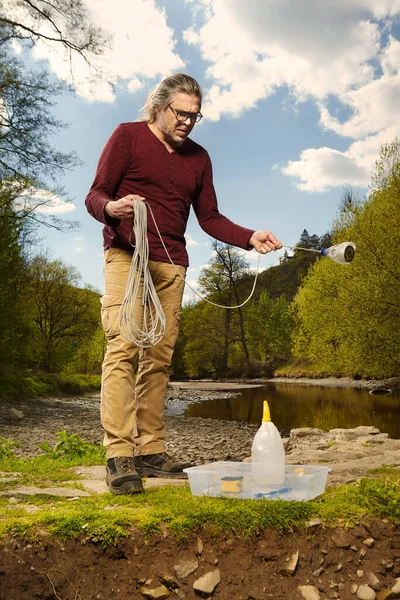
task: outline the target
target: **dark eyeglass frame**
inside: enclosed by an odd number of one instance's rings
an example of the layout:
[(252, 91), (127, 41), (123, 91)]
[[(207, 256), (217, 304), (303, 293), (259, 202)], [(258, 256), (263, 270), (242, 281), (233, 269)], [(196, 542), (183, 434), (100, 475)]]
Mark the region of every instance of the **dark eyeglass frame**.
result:
[(175, 109), (170, 105), (168, 105), (168, 107), (173, 113), (177, 121), (183, 123), (188, 120), (189, 118), (191, 123), (198, 123), (203, 117), (203, 116), (200, 112), (198, 113), (189, 113), (181, 111), (178, 111)]

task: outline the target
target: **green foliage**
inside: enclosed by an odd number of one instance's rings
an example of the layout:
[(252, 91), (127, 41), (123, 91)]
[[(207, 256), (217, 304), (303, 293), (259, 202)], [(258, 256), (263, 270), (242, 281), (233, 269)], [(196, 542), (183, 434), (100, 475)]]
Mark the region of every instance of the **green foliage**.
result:
[(289, 358), (291, 346), (291, 334), (293, 326), (289, 303), (283, 295), (274, 300), (266, 291), (262, 291), (261, 295), (258, 302), (253, 302), (250, 308), (248, 317), (249, 321), (249, 335), (252, 342), (252, 351), (257, 359), (266, 361), (273, 358), (275, 362)]
[(54, 459), (64, 458), (73, 459), (79, 458), (80, 459), (95, 458), (101, 461), (105, 456), (104, 450), (102, 446), (97, 446), (82, 439), (76, 434), (68, 435), (64, 429), (56, 433), (58, 441), (52, 449), (47, 439), (45, 443), (39, 445), (45, 454)]
[(350, 265), (343, 267), (323, 258), (310, 270), (294, 302), (297, 325), (294, 346), (296, 355), (306, 357), (319, 367), (346, 375), (379, 378), (397, 375), (400, 370), (400, 351), (398, 333), (400, 326), (400, 296), (398, 292), (400, 280), (400, 263), (397, 250), (400, 244), (400, 143), (396, 141), (381, 148), (381, 159), (377, 163), (370, 195), (363, 204), (347, 194), (336, 225), (335, 244), (349, 239), (355, 242), (357, 249), (356, 257)]
[(67, 374), (41, 374), (26, 376), (16, 373), (5, 375), (0, 375), (0, 396), (5, 399), (30, 398), (43, 395), (63, 393), (68, 394), (83, 394), (90, 391), (99, 390), (101, 385), (101, 377), (97, 375)]
[(12, 448), (16, 447), (20, 447), (20, 446), (19, 442), (13, 441), (4, 437), (0, 436), (0, 460), (13, 458), (13, 453)]

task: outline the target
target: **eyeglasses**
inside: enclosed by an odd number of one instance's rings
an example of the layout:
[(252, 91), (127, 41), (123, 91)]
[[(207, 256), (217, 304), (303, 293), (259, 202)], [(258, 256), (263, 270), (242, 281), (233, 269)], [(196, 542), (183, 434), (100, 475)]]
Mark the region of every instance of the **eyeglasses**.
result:
[(188, 120), (189, 118), (191, 123), (197, 123), (201, 120), (203, 116), (200, 112), (198, 113), (193, 113), (175, 110), (171, 105), (168, 105), (168, 107), (173, 113), (178, 122), (183, 123)]

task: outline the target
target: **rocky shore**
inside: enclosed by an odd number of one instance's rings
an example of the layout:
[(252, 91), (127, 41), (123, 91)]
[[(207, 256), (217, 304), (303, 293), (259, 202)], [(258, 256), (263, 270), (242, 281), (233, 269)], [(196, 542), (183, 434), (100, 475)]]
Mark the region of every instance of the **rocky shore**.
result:
[[(224, 384), (224, 390), (201, 390), (192, 385), (189, 389), (173, 386), (169, 389), (165, 419), (167, 431), (168, 451), (173, 458), (200, 464), (217, 460), (242, 461), (250, 456), (252, 441), (258, 426), (240, 422), (184, 417), (183, 414), (188, 403), (206, 399), (225, 398), (234, 392), (235, 383)], [(400, 465), (400, 440), (392, 439), (386, 434), (373, 427), (358, 427), (354, 429), (335, 429), (327, 432), (317, 429), (293, 429), (285, 440), (287, 462), (293, 464), (322, 464), (333, 467), (328, 482), (332, 484), (345, 483), (366, 475), (369, 470), (387, 464)], [(74, 433), (91, 442), (101, 443), (102, 431), (99, 415), (99, 393), (83, 397), (41, 398), (10, 405), (3, 402), (0, 406), (0, 436), (17, 441), (22, 445), (14, 451), (17, 456), (33, 456), (41, 452), (39, 445), (48, 439), (51, 445), (56, 441), (55, 433), (64, 429), (70, 434)]]

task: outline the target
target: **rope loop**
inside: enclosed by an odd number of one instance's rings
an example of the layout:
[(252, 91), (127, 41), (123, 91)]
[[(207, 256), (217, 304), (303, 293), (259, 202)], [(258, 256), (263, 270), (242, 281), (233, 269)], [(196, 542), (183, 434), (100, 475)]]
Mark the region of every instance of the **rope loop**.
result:
[[(150, 206), (147, 202), (135, 199), (133, 203), (134, 207), (134, 220), (133, 227), (135, 235), (135, 248), (132, 260), (124, 299), (119, 312), (119, 323), (120, 329), (125, 338), (139, 347), (146, 348), (155, 346), (162, 338), (165, 332), (166, 320), (162, 307), (156, 292), (148, 266), (149, 251), (147, 233), (147, 206), (163, 247), (170, 262), (175, 268), (179, 276), (198, 298), (218, 308), (231, 309), (238, 309), (245, 305), (252, 297), (255, 289), (259, 271), (260, 253), (258, 256), (257, 269), (252, 289), (249, 296), (243, 303), (233, 306), (226, 306), (213, 302), (202, 296), (189, 284), (176, 267), (165, 245)], [(139, 300), (140, 307), (136, 305)]]

